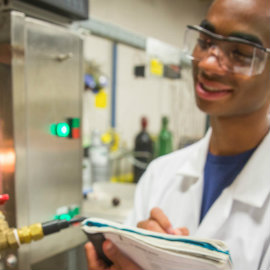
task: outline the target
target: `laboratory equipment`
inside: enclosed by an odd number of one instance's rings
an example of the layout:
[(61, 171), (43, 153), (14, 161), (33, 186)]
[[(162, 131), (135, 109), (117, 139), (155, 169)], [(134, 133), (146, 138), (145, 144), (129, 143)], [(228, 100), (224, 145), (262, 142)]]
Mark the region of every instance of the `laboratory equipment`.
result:
[(63, 229), (67, 228), (73, 224), (77, 224), (81, 222), (86, 218), (80, 217), (74, 218), (70, 220), (51, 220), (46, 222), (40, 223), (34, 223), (29, 226), (25, 226), (19, 229), (15, 228), (11, 228), (8, 224), (3, 213), (0, 210), (0, 251), (19, 248), (23, 244), (27, 244), (33, 241), (37, 241), (48, 235), (58, 232)]
[[(63, 214), (74, 205), (81, 206), (82, 200), (82, 152), (80, 132), (80, 126), (83, 83), (82, 65), (82, 39), (66, 25), (55, 24), (28, 16), (24, 13), (16, 11), (2, 10), (0, 14), (0, 140), (0, 193), (6, 193), (10, 194), (10, 201), (1, 207), (10, 226), (17, 228), (40, 221), (50, 220), (56, 215)], [(80, 230), (72, 227), (38, 241), (1, 255), (1, 261), (6, 269), (33, 269), (33, 264), (41, 266), (43, 261), (52, 258), (59, 253), (66, 252), (83, 243), (85, 239)], [(11, 255), (17, 258), (17, 262), (12, 259), (12, 264), (7, 263)], [(53, 127), (60, 127), (57, 134), (52, 133)], [(54, 269), (64, 267), (61, 265), (54, 265)]]

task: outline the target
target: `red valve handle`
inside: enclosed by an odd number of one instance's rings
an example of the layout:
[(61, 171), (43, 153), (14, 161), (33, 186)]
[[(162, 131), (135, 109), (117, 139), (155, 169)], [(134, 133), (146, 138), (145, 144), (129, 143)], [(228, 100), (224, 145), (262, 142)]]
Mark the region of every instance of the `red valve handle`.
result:
[(4, 204), (8, 199), (9, 201), (9, 195), (7, 194), (1, 194), (0, 197), (0, 205)]

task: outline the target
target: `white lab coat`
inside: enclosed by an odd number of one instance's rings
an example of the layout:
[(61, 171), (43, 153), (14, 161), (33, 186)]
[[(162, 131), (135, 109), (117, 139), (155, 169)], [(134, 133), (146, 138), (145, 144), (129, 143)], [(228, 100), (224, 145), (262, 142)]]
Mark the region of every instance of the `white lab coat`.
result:
[(152, 162), (138, 184), (135, 195), (135, 203), (133, 212), (126, 223), (136, 225), (138, 221), (148, 219), (150, 210), (154, 207), (160, 207), (168, 216), (174, 227), (186, 226), (192, 235), (223, 240), (228, 246), (231, 253), (234, 269), (240, 270), (257, 269), (270, 270), (270, 132), (263, 140), (240, 173), (231, 185), (225, 189), (209, 210), (201, 223), (199, 223), (203, 185), (203, 173), (211, 132), (210, 130), (202, 140), (188, 147), (157, 159)]

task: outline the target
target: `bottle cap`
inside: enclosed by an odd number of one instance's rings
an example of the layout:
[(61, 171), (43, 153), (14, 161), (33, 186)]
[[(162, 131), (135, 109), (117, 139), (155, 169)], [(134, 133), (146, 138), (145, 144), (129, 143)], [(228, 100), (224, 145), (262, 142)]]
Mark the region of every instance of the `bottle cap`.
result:
[(100, 145), (102, 144), (101, 137), (101, 132), (98, 130), (93, 130), (91, 134), (91, 145), (94, 146)]
[(163, 116), (162, 119), (162, 123), (163, 125), (167, 125), (169, 121), (167, 116)]
[(147, 126), (147, 118), (146, 117), (142, 117), (141, 120), (141, 125), (144, 130)]

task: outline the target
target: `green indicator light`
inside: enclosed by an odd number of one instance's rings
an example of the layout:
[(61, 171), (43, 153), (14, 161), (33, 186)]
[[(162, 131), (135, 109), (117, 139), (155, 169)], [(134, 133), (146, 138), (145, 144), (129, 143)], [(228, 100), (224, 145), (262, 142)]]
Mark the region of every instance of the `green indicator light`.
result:
[(67, 221), (71, 220), (72, 217), (68, 214), (63, 214), (59, 216), (59, 219), (62, 220), (67, 220)]
[(70, 210), (69, 209), (68, 214), (72, 219), (74, 217), (73, 212), (74, 211)]
[(79, 207), (75, 207), (74, 211), (73, 209), (74, 216), (77, 215), (79, 215), (80, 211)]
[(72, 218), (77, 215), (78, 215), (80, 211), (79, 212), (79, 207), (77, 206), (73, 206), (69, 211), (68, 213)]
[(72, 128), (79, 128), (80, 126), (80, 119), (78, 118), (73, 118), (72, 121)]
[(70, 128), (68, 124), (66, 123), (59, 123), (58, 125), (57, 123), (56, 132), (57, 136), (62, 137), (68, 137), (70, 133)]
[(50, 134), (56, 136), (57, 135), (56, 132), (56, 126), (58, 125), (54, 124), (51, 124), (50, 127)]

